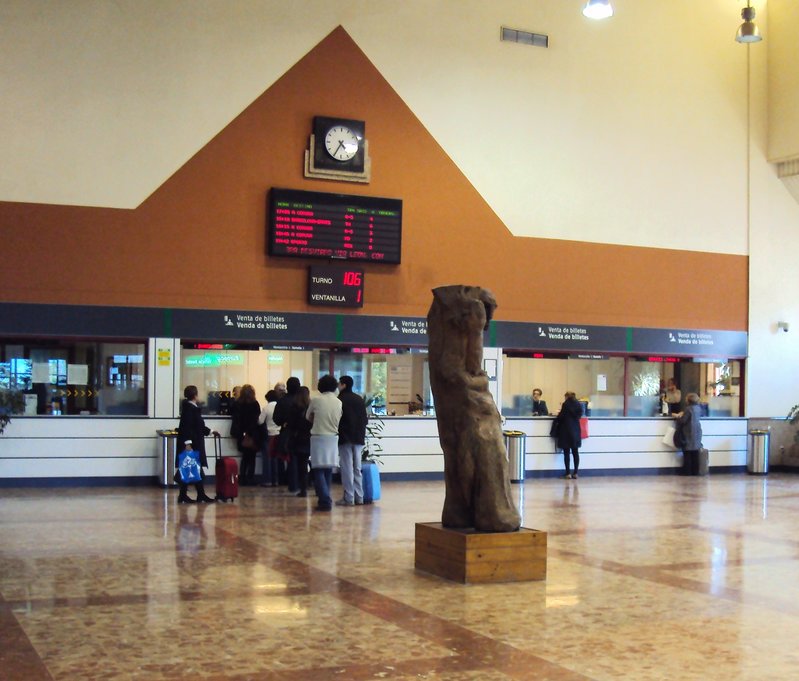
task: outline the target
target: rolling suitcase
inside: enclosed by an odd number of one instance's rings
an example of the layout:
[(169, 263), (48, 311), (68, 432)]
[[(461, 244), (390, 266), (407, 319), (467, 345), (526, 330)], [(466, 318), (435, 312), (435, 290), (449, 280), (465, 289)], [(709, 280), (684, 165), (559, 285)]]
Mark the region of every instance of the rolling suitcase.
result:
[(698, 457), (698, 476), (707, 476), (709, 473), (709, 454), (708, 450), (704, 448), (700, 448), (697, 455)]
[(238, 496), (239, 478), (238, 464), (235, 458), (221, 456), (221, 438), (218, 434), (214, 436), (215, 465), (216, 499), (223, 502), (232, 501)]

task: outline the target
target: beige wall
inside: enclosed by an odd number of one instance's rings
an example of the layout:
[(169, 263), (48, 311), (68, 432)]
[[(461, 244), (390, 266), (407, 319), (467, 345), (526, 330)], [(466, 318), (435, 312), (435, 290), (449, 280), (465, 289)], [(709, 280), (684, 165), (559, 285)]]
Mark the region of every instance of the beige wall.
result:
[(782, 161), (799, 157), (799, 42), (796, 37), (799, 33), (799, 4), (794, 0), (769, 0), (767, 8), (768, 32), (768, 156), (771, 161)]
[[(747, 48), (732, 41), (741, 8), (728, 0), (621, 3), (613, 20), (599, 23), (584, 21), (577, 8), (561, 0), (162, 0), (145, 4), (77, 0), (51, 4), (9, 0), (0, 6), (0, 217), (7, 253), (0, 279), (4, 300), (305, 311), (303, 267), (267, 259), (263, 254), (263, 195), (269, 185), (403, 197), (407, 201), (404, 263), (398, 268), (369, 270), (367, 314), (425, 314), (430, 287), (468, 278), (495, 290), (501, 319), (751, 330), (748, 388), (751, 412), (772, 414), (795, 402), (792, 386), (799, 385), (793, 346), (770, 329), (782, 315), (799, 331), (794, 301), (799, 208), (769, 166), (768, 84), (771, 83), (772, 118), (797, 91), (784, 76), (796, 71), (791, 55), (761, 3), (756, 3), (767, 41)], [(306, 181), (300, 175), (301, 156), (312, 116), (322, 112), (366, 118), (375, 171), (370, 187)], [(550, 34), (548, 51), (498, 42), (500, 24)], [(789, 0), (771, 0), (770, 14), (795, 20)], [(353, 41), (334, 33), (333, 41), (315, 45), (340, 23)], [(747, 98), (746, 54), (755, 55)], [(191, 262), (193, 281), (180, 268)], [(776, 30), (772, 54), (768, 30)]]
[[(0, 101), (0, 200), (134, 208), (340, 23), (514, 235), (746, 255), (747, 249), (743, 212), (745, 191), (745, 93), (743, 48), (730, 39), (739, 21), (738, 10), (729, 0), (625, 2), (611, 22), (591, 22), (565, 0), (435, 0), (307, 0), (287, 4), (284, 0), (162, 0), (143, 3), (110, 3), (100, 0), (47, 3), (7, 0), (0, 9), (0, 56), (4, 65), (3, 97)], [(549, 34), (550, 49), (528, 48), (498, 41), (501, 24)], [(349, 92), (356, 84), (332, 61), (330, 78), (340, 83), (339, 107), (348, 108)]]

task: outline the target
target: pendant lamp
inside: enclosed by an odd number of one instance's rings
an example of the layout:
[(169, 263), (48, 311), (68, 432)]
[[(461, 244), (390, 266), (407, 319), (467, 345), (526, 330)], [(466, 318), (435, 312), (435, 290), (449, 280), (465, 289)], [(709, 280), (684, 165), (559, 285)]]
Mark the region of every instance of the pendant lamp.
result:
[(610, 0), (588, 0), (583, 10), (583, 13), (586, 17), (594, 19), (603, 19), (613, 16), (613, 9)]
[(758, 28), (754, 22), (755, 14), (755, 9), (748, 4), (741, 12), (743, 22), (738, 29), (736, 35), (735, 40), (740, 43), (751, 43), (761, 41), (762, 37)]

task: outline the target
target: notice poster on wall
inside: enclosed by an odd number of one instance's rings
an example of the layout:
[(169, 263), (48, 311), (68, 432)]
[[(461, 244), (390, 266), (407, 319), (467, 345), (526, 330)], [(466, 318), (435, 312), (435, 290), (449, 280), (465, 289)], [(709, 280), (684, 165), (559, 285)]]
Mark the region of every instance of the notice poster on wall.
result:
[(412, 398), (412, 359), (410, 355), (405, 356), (400, 356), (396, 358), (397, 363), (389, 366), (388, 387), (388, 403), (395, 404), (408, 403)]
[(70, 385), (88, 385), (88, 365), (82, 364), (68, 364), (67, 369), (67, 383)]
[(603, 392), (607, 391), (607, 375), (603, 374), (597, 374), (597, 392)]
[(50, 383), (49, 363), (33, 363), (31, 371), (31, 383)]

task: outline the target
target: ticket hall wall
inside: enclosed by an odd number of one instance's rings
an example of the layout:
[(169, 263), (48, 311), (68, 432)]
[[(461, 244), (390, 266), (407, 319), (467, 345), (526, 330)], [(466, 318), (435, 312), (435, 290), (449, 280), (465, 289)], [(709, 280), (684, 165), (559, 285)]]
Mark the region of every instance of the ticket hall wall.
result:
[[(714, 240), (692, 231), (694, 248), (677, 248), (678, 220), (671, 227), (675, 248), (582, 241), (579, 229), (562, 228), (555, 239), (514, 235), (440, 143), (344, 28), (338, 27), (324, 37), (133, 208), (18, 201), (0, 201), (0, 221), (8, 254), (0, 271), (3, 300), (13, 304), (189, 310), (255, 310), (285, 313), (313, 313), (306, 296), (308, 260), (269, 257), (266, 252), (266, 196), (272, 187), (396, 198), (403, 200), (402, 262), (398, 265), (367, 264), (364, 308), (346, 313), (354, 317), (399, 315), (424, 318), (435, 286), (460, 283), (487, 287), (497, 298), (496, 320), (523, 323), (543, 322), (633, 328), (709, 329), (748, 333), (751, 292), (763, 300), (752, 308), (754, 317), (774, 312), (756, 331), (760, 349), (772, 347), (765, 328), (778, 318), (770, 301), (779, 287), (761, 293), (758, 287), (770, 277), (758, 259), (763, 276), (750, 288), (748, 254), (714, 251)], [(155, 334), (133, 328), (124, 338), (143, 341), (148, 355), (148, 413), (145, 417), (15, 419), (0, 441), (3, 479), (70, 476), (135, 478), (152, 474), (156, 427), (173, 426), (180, 389), (173, 372), (156, 364), (162, 342), (177, 362), (181, 338), (165, 325)], [(314, 116), (325, 114), (365, 120), (372, 163), (372, 179), (365, 185), (305, 178), (302, 165)], [(432, 468), (437, 456), (429, 418), (405, 439), (393, 434), (410, 426), (391, 423), (385, 446), (414, 464), (390, 464), (398, 471)], [(619, 450), (656, 452), (653, 462), (675, 462), (676, 456), (657, 447), (657, 431), (665, 423), (651, 419), (645, 446), (614, 440)], [(712, 204), (732, 213), (747, 200), (739, 183), (714, 183)], [(676, 180), (690, 182), (703, 158), (689, 156), (669, 169)], [(353, 76), (346, 103), (330, 73), (331, 65)], [(671, 148), (651, 134), (652, 159), (671, 158)], [(579, 203), (579, 183), (561, 179), (557, 191)], [(641, 216), (648, 215), (642, 200), (629, 193), (618, 197), (618, 205), (634, 206)], [(641, 225), (627, 214), (616, 228), (632, 236)], [(749, 239), (748, 224), (730, 222), (736, 243)], [(629, 132), (606, 130), (620, 149), (629, 146)], [(704, 108), (735, 99), (722, 93), (718, 98), (691, 99)], [(110, 340), (91, 332), (92, 314), (74, 336)], [(796, 210), (782, 205), (778, 226), (790, 224)], [(674, 191), (656, 196), (659, 210), (674, 204)], [(724, 443), (737, 464), (744, 445)], [(656, 105), (630, 114), (645, 122)], [(1, 329), (5, 339), (24, 333), (14, 326)], [(755, 204), (776, 191), (771, 180)], [(741, 64), (718, 66), (731, 76)], [(761, 367), (767, 353), (761, 350), (756, 359)], [(598, 433), (586, 447), (600, 446)], [(49, 334), (62, 330), (53, 322)]]

